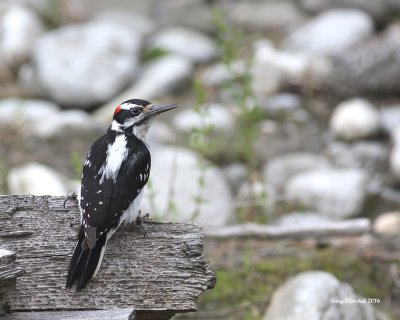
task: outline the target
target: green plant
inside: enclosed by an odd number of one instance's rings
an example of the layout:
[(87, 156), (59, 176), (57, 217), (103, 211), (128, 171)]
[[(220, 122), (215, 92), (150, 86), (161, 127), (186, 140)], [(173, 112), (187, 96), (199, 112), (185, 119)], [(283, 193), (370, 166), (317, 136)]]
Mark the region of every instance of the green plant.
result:
[(201, 207), (206, 203), (206, 199), (204, 198), (205, 182), (205, 177), (209, 164), (205, 158), (209, 155), (212, 149), (212, 141), (211, 136), (214, 130), (214, 126), (207, 123), (207, 118), (209, 113), (207, 104), (205, 103), (207, 98), (206, 90), (198, 79), (194, 79), (193, 84), (193, 90), (195, 94), (195, 106), (193, 110), (198, 115), (201, 120), (201, 124), (199, 126), (192, 128), (190, 139), (190, 146), (200, 155), (198, 162), (199, 175), (197, 181), (198, 190), (193, 199), (195, 203), (195, 207), (192, 215), (192, 219), (197, 218), (200, 213)]
[(250, 171), (253, 171), (258, 165), (255, 154), (254, 145), (258, 130), (258, 124), (263, 118), (263, 113), (260, 107), (257, 103), (252, 87), (252, 81), (251, 70), (252, 60), (251, 56), (246, 56), (246, 52), (240, 52), (241, 48), (249, 48), (242, 44), (245, 38), (239, 30), (225, 19), (220, 10), (214, 10), (214, 22), (217, 32), (217, 43), (221, 51), (223, 63), (229, 74), (229, 79), (225, 82), (223, 87), (228, 91), (237, 109), (238, 120), (237, 125), (238, 133), (237, 138), (236, 151), (239, 156), (245, 163), (249, 165)]

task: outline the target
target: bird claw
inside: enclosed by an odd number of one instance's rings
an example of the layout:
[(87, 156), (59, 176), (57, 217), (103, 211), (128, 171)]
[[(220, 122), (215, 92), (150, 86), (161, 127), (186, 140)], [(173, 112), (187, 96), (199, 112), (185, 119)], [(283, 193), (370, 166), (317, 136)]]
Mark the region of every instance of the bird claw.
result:
[(147, 213), (142, 216), (141, 211), (142, 210), (139, 210), (134, 222), (136, 227), (143, 233), (144, 237), (145, 238), (147, 234), (147, 230), (144, 224), (144, 220), (145, 221), (149, 219), (149, 213)]
[(65, 205), (68, 200), (77, 200), (77, 193), (75, 192), (71, 192), (70, 194), (69, 192), (64, 200), (63, 204), (63, 208), (65, 209)]

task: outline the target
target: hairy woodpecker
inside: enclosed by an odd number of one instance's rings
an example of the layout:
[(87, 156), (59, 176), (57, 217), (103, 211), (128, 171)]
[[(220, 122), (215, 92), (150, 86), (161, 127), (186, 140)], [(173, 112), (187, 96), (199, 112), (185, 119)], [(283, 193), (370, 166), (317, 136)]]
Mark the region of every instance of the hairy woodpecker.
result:
[(95, 141), (87, 154), (83, 169), (80, 193), (78, 193), (78, 200), (81, 216), (81, 224), (75, 249), (69, 265), (66, 286), (69, 290), (76, 282), (76, 290), (79, 291), (85, 287), (91, 278), (95, 276), (101, 264), (107, 242), (123, 222), (128, 223), (140, 221), (140, 212), (139, 207), (143, 193), (143, 189), (149, 178), (151, 163), (150, 151), (145, 141), (146, 134), (155, 116), (166, 111), (176, 108), (176, 104), (158, 106), (144, 100), (132, 99), (124, 102), (115, 108), (112, 123), (106, 133)]

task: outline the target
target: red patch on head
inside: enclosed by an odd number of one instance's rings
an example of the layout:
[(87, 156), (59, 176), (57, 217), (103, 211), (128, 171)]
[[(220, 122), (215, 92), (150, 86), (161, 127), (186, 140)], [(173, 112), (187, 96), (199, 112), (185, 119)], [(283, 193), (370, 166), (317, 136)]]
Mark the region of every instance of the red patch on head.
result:
[(120, 112), (121, 108), (120, 105), (118, 105), (115, 110), (114, 112), (114, 116), (115, 115)]

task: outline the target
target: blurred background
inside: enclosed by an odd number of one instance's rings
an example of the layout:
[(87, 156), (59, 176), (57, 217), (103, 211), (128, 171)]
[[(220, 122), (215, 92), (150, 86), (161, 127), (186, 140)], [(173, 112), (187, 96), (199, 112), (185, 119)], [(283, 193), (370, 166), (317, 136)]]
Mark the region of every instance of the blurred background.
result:
[[(64, 195), (78, 188), (83, 160), (92, 142), (108, 128), (115, 107), (125, 99), (140, 98), (157, 103), (178, 103), (178, 109), (157, 119), (147, 136), (152, 152), (152, 171), (142, 207), (154, 219), (170, 221), (196, 221), (205, 227), (205, 255), (217, 275), (217, 286), (201, 296), (199, 312), (176, 317), (180, 319), (333, 319), (400, 319), (399, 236), (400, 222), (400, 0), (270, 0), (266, 1), (212, 0), (141, 1), (135, 0), (2, 0), (0, 7), (0, 193), (5, 194)], [(268, 227), (263, 235), (251, 232), (252, 223)], [(221, 236), (232, 231), (231, 225), (237, 225), (239, 233)], [(270, 235), (275, 232), (282, 234), (279, 238)], [(302, 231), (302, 237), (292, 236)]]

